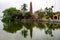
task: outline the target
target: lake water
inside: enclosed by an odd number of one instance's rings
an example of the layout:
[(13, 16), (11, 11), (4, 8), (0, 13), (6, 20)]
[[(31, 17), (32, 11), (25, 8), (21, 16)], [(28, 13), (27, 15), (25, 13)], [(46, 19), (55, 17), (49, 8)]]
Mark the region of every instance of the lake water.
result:
[(16, 22), (4, 23), (0, 21), (0, 40), (60, 40), (60, 23), (53, 23), (47, 22), (49, 23), (43, 22), (39, 22), (38, 24), (38, 22), (24, 23), (20, 22)]

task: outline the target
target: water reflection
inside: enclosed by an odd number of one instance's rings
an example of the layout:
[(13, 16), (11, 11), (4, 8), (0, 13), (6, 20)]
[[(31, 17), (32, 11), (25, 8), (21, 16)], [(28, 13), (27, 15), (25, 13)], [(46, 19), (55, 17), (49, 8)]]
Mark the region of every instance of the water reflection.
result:
[(44, 31), (46, 35), (50, 35), (51, 37), (55, 36), (53, 35), (53, 31), (56, 29), (60, 29), (60, 24), (52, 23), (40, 22), (42, 23), (36, 22), (24, 23), (20, 21), (16, 21), (18, 22), (11, 22), (7, 23), (3, 22), (4, 28), (2, 29), (10, 33), (16, 33), (17, 31), (22, 29), (21, 34), (26, 38), (28, 35), (28, 30), (30, 30), (30, 36), (32, 39), (33, 29), (35, 27), (41, 29), (39, 30), (44, 30)]
[(8, 23), (3, 23), (4, 28), (2, 29), (4, 30), (11, 33), (15, 33), (17, 31), (22, 29), (23, 25), (23, 23), (19, 22), (12, 22)]
[(25, 38), (28, 34), (27, 33), (28, 31), (24, 29), (23, 31), (22, 29), (22, 34)]

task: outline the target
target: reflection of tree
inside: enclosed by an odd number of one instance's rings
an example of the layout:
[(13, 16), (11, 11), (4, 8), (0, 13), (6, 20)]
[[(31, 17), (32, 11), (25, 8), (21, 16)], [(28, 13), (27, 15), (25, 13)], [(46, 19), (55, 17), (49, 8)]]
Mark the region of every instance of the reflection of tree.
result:
[(52, 36), (50, 37), (53, 37), (52, 30), (54, 30), (53, 24), (46, 23), (47, 27), (46, 31), (45, 29), (45, 34), (48, 34)]
[[(33, 33), (33, 27), (36, 27), (40, 29), (44, 29), (45, 32), (45, 34), (48, 34), (51, 35), (51, 37), (53, 37), (53, 32), (52, 31), (59, 28), (60, 29), (60, 25), (58, 24), (58, 25), (57, 24), (53, 24), (53, 23), (38, 23), (38, 22), (23, 23), (21, 21), (9, 22), (9, 23), (6, 23), (5, 22), (3, 23), (4, 27), (3, 30), (4, 30), (11, 33), (14, 33), (17, 32), (18, 30), (21, 30), (24, 25), (24, 29), (21, 31), (22, 32), (22, 34), (26, 38), (28, 34), (27, 32), (28, 32), (28, 30), (30, 30), (30, 37), (32, 38), (32, 33)], [(57, 25), (57, 26), (56, 26)]]
[(28, 29), (32, 28), (36, 25), (32, 22), (30, 23), (24, 23), (24, 26)]
[(44, 24), (40, 23), (37, 23), (37, 27), (40, 29), (44, 29), (45, 28)]
[(60, 29), (60, 24), (53, 24), (54, 28), (56, 29)]
[(58, 24), (58, 27), (55, 28), (60, 29), (60, 24)]
[(18, 30), (20, 30), (23, 26), (24, 25), (20, 22), (11, 22), (9, 23), (5, 23), (3, 24), (4, 26), (3, 30), (8, 31), (6, 32), (14, 33)]
[[(45, 29), (45, 34), (48, 34), (52, 36), (50, 37), (53, 37), (52, 30), (53, 30), (53, 26), (52, 25), (54, 24), (43, 23), (45, 24), (41, 23), (37, 23), (38, 25), (36, 26), (40, 29)], [(47, 27), (47, 28), (46, 29), (46, 27)]]
[(46, 25), (47, 25), (49, 29), (55, 30), (55, 26), (51, 23), (46, 23)]
[(34, 22), (30, 23), (24, 23), (24, 26), (28, 29), (30, 30), (30, 37), (32, 38), (33, 27), (35, 26)]
[(50, 37), (53, 37), (52, 30), (53, 29), (47, 29), (46, 31), (45, 29), (45, 34), (48, 34), (52, 36)]
[(47, 34), (51, 35), (52, 38), (53, 36), (53, 32), (52, 31), (56, 29), (60, 29), (60, 24), (55, 24), (57, 23), (53, 24), (55, 23), (47, 23), (41, 24), (43, 23), (38, 23), (38, 26), (37, 27), (41, 29), (45, 29), (45, 34)]
[(28, 31), (24, 29), (23, 31), (22, 29), (22, 34), (25, 38), (27, 35), (27, 33)]

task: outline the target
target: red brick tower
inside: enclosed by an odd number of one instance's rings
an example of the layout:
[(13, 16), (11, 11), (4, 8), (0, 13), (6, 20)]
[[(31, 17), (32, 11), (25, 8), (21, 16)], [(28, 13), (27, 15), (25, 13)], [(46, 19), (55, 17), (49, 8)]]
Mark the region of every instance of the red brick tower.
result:
[(30, 13), (33, 13), (32, 6), (32, 1), (30, 1)]

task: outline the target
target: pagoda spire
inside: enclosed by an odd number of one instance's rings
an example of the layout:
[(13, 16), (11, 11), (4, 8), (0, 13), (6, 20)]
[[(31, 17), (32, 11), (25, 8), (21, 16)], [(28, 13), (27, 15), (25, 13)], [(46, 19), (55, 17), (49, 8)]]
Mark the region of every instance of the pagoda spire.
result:
[(32, 6), (32, 0), (30, 0), (30, 13), (33, 13)]

